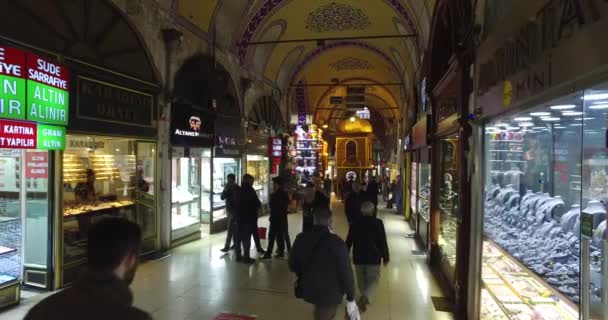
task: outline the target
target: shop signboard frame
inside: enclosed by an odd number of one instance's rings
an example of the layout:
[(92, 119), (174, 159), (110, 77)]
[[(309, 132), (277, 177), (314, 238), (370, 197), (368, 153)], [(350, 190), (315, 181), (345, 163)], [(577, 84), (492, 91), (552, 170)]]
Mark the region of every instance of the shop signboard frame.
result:
[(65, 144), (66, 126), (68, 125), (69, 113), (70, 72), (67, 68), (41, 56), (16, 48), (8, 46), (0, 46), (0, 148), (32, 149), (49, 150), (65, 150)]
[(80, 119), (85, 119), (119, 124), (123, 125), (136, 126), (150, 128), (154, 128), (154, 98), (151, 94), (115, 85), (89, 77), (79, 76), (76, 81), (77, 87), (76, 117)]

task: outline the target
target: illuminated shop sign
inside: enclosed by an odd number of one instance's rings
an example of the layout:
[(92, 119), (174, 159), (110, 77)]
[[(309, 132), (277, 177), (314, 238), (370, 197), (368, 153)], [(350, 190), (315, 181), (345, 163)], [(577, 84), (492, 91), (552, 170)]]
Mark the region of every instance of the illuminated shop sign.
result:
[(0, 148), (27, 149), (54, 150), (61, 150), (65, 149), (65, 128), (63, 127), (41, 124), (37, 124), (32, 122), (22, 121), (6, 120), (0, 119)]
[(68, 123), (69, 99), (69, 71), (64, 67), (37, 55), (19, 50), (15, 48), (0, 46), (0, 148), (55, 150), (63, 150), (65, 146), (65, 127)]
[(278, 137), (274, 138), (270, 138), (269, 145), (270, 149), (269, 147), (271, 162), (271, 174), (277, 174), (279, 170), (278, 170), (281, 162), (283, 146), (282, 143), (282, 139)]
[(171, 125), (171, 136), (172, 144), (187, 147), (209, 147), (213, 145), (214, 133), (214, 116), (209, 112), (191, 105), (175, 104), (172, 106)]
[(67, 126), (68, 122), (69, 91), (69, 74), (66, 68), (65, 68), (31, 53), (27, 53), (27, 94), (26, 98), (27, 112), (26, 119), (34, 121)]

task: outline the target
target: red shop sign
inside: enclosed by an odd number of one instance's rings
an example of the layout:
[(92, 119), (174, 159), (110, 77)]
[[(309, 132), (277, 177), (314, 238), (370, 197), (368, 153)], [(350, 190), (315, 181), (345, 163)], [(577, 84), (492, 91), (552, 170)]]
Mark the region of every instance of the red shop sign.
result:
[(13, 77), (24, 78), (24, 73), (23, 67), (25, 64), (25, 54), (23, 51), (10, 47), (0, 46), (0, 75), (15, 76)]
[(4, 120), (0, 119), (0, 148), (29, 149), (37, 149), (37, 127), (36, 123), (16, 121)]
[(26, 178), (48, 178), (48, 163), (47, 152), (26, 152), (26, 175), (25, 173)]
[(214, 320), (256, 320), (257, 318), (258, 317), (240, 315), (236, 314), (221, 313), (215, 317)]
[(27, 75), (28, 79), (63, 90), (69, 90), (69, 73), (68, 69), (49, 60), (40, 57), (32, 53), (27, 53)]

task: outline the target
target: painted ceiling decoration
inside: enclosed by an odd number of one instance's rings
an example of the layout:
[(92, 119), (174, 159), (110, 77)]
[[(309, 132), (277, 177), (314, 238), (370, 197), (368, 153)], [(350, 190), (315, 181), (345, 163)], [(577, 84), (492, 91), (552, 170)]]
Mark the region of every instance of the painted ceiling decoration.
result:
[(330, 67), (337, 71), (352, 70), (366, 70), (373, 69), (372, 65), (369, 61), (355, 57), (347, 56), (330, 64)]
[[(270, 17), (284, 5), (291, 1), (311, 1), (309, 0), (263, 0), (264, 2), (257, 7), (257, 11), (249, 17), (251, 17), (244, 28), (240, 39), (237, 43), (238, 47), (237, 56), (241, 64), (244, 64), (248, 48), (247, 44), (253, 41), (259, 27), (263, 25), (267, 17)], [(408, 11), (401, 2), (400, 0), (382, 0), (391, 6), (405, 21), (411, 33), (417, 34), (418, 32), (415, 24), (408, 13)], [(415, 40), (417, 51), (420, 52), (420, 44)]]
[(301, 61), (292, 74), (291, 81), (288, 83), (292, 84), (295, 78), (305, 69), (306, 65), (322, 54), (330, 50), (339, 48), (350, 47), (362, 48), (371, 51), (380, 56), (393, 67), (395, 71), (399, 70), (398, 68), (386, 53), (373, 45), (366, 42), (355, 41), (351, 40), (343, 40), (339, 41), (333, 42), (324, 46), (316, 48), (314, 51), (308, 53), (306, 57)]
[(369, 17), (360, 9), (350, 5), (333, 2), (327, 5), (321, 6), (310, 13), (307, 19), (305, 28), (308, 30), (318, 32), (340, 31), (359, 30), (363, 30), (370, 26), (371, 23)]

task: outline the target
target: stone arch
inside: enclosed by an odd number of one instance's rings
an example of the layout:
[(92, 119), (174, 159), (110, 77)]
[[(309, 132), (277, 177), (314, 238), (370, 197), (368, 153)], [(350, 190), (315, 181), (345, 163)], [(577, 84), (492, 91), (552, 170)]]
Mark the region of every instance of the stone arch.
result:
[[(402, 39), (402, 40), (405, 47), (409, 53), (409, 56), (411, 60), (411, 65), (415, 70), (420, 63), (419, 59), (421, 58), (415, 53), (417, 53), (417, 51), (415, 45), (411, 39), (406, 38)], [(399, 20), (395, 18), (394, 21), (395, 26), (399, 34), (404, 35), (408, 34), (409, 32), (405, 26)]]
[[(82, 63), (99, 67), (139, 80), (158, 87), (160, 83), (160, 76), (153, 62), (152, 57), (139, 32), (124, 13), (111, 1), (72, 1), (68, 0), (46, 1), (8, 1), (3, 4), (0, 25), (4, 39), (18, 39), (22, 43), (42, 49), (51, 54), (63, 56), (67, 62)], [(15, 27), (23, 25), (23, 21), (28, 21), (27, 27)]]
[(290, 51), (286, 56), (282, 62), (280, 66), (279, 71), (277, 75), (276, 82), (278, 88), (284, 92), (286, 92), (289, 85), (288, 81), (291, 73), (297, 65), (301, 58), (304, 53), (304, 46), (298, 46)]
[[(218, 63), (210, 56), (202, 54), (197, 54), (185, 60), (175, 75), (174, 81), (173, 100), (178, 102), (196, 105), (206, 109), (211, 109), (215, 107), (217, 112), (226, 115), (240, 117), (241, 111), (236, 84), (230, 74), (222, 65)], [(215, 99), (215, 105), (212, 103)]]
[[(254, 49), (251, 51), (250, 62), (255, 73), (261, 75), (265, 74), (265, 70), (271, 55), (276, 45), (277, 44), (266, 44), (262, 45), (256, 45)], [(280, 39), (285, 31), (288, 23), (283, 19), (274, 21), (268, 25), (261, 34), (259, 41), (275, 41)]]
[(216, 39), (216, 43), (220, 48), (227, 49), (232, 48), (235, 40), (235, 35), (238, 32), (242, 19), (246, 16), (247, 10), (252, 4), (252, 0), (231, 0), (229, 1), (219, 1), (212, 17), (210, 29), (210, 34), (215, 35)]
[(264, 125), (271, 128), (277, 132), (284, 128), (285, 126), (284, 118), (279, 106), (275, 100), (272, 96), (267, 95), (258, 98), (249, 112), (248, 117), (248, 121), (255, 126), (260, 126)]

